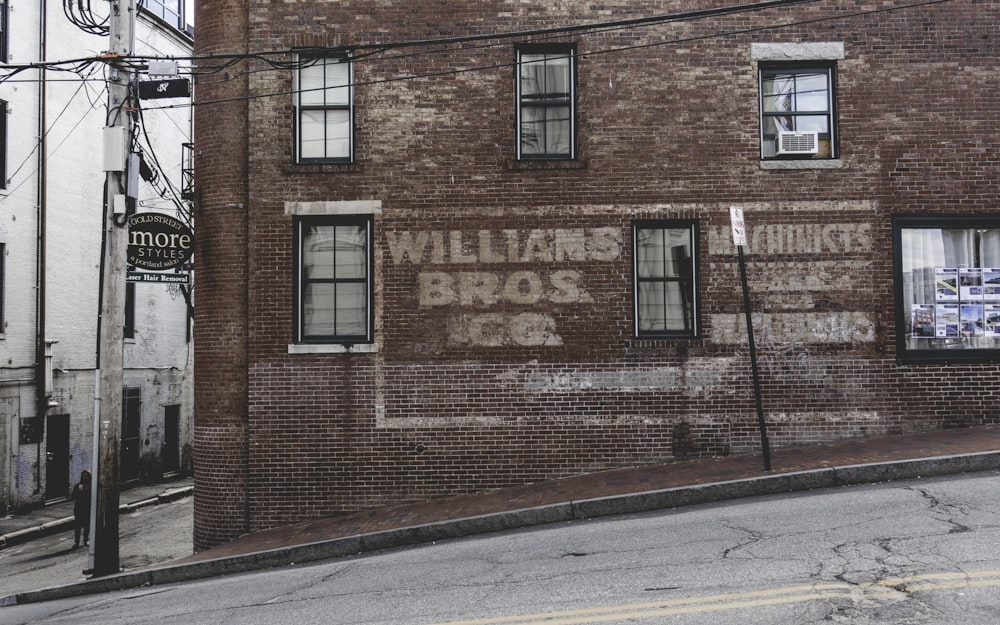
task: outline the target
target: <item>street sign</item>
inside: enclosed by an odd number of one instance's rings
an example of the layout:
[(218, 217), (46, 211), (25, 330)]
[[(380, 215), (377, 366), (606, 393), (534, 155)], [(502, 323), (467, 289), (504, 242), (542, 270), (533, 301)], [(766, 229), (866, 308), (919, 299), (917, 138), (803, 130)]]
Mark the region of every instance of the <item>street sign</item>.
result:
[(735, 246), (744, 246), (747, 244), (746, 233), (746, 229), (743, 212), (743, 208), (734, 206), (730, 209), (733, 238)]
[(169, 79), (165, 80), (152, 80), (142, 81), (138, 82), (140, 99), (156, 99), (186, 97), (190, 97), (191, 92), (189, 79)]

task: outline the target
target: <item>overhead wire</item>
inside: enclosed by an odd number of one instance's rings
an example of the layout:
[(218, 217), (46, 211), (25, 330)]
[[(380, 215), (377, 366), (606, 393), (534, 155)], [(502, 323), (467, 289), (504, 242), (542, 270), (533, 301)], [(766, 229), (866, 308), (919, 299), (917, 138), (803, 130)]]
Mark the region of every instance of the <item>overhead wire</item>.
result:
[[(588, 51), (578, 54), (582, 58), (618, 53), (632, 50), (721, 38), (859, 17), (948, 3), (955, 0), (922, 0), (911, 3), (831, 15), (803, 20), (797, 20), (702, 35)], [(516, 61), (486, 64), (463, 68), (448, 68), (440, 71), (403, 75), (367, 81), (352, 82), (350, 86), (355, 87), (371, 86), (390, 83), (506, 68), (516, 66)], [(180, 104), (150, 106), (148, 110), (158, 110), (199, 106), (291, 95), (297, 92), (293, 89)], [(294, 55), (298, 53), (311, 55), (320, 50), (327, 50), (333, 53), (343, 51), (344, 47), (328, 48), (311, 48), (283, 51), (282, 54)], [(239, 55), (240, 61), (259, 58), (259, 53)], [(676, 21), (696, 19), (683, 14), (683, 18), (674, 17)], [(732, 8), (734, 12), (736, 8), (756, 7), (771, 2)], [(426, 53), (444, 53), (457, 51), (450, 49)], [(189, 57), (195, 60), (205, 58), (220, 58), (217, 56), (204, 57)], [(794, 3), (814, 2), (819, 0), (798, 0)], [(293, 60), (286, 63), (293, 68), (298, 67)], [(604, 25), (618, 24), (623, 22), (605, 22)], [(440, 41), (452, 42), (457, 38), (449, 38)], [(482, 35), (474, 38), (485, 39), (490, 36)], [(427, 45), (423, 40), (413, 45)], [(226, 64), (227, 68), (236, 64), (231, 61)], [(492, 36), (496, 38), (509, 36), (505, 34)], [(552, 33), (556, 29), (549, 29), (544, 32)], [(401, 43), (393, 46), (397, 48), (405, 45)], [(580, 30), (583, 26), (570, 28)], [(350, 57), (352, 63), (357, 59)]]

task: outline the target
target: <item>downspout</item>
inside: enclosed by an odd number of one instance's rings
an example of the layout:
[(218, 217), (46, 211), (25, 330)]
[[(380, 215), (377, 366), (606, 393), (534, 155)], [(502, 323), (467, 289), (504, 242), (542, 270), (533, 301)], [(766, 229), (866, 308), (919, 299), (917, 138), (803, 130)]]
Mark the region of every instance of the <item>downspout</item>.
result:
[[(47, 203), (46, 94), (47, 90), (45, 69), (39, 69), (38, 125), (38, 148), (37, 189), (38, 206), (36, 260), (36, 352), (35, 365), (36, 415), (42, 423), (40, 427), (45, 428), (44, 420), (48, 407), (48, 400), (46, 384), (46, 272)], [(43, 0), (39, 5), (39, 40), (38, 49), (39, 63), (45, 62), (47, 56), (46, 41), (47, 3)], [(43, 457), (41, 437), (39, 437), (36, 489), (41, 490)]]

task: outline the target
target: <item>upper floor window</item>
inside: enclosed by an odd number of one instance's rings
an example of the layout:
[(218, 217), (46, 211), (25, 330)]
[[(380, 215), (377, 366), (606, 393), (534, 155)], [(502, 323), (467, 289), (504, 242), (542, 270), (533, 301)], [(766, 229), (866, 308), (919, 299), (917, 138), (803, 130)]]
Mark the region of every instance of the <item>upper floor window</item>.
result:
[(696, 286), (697, 228), (693, 221), (646, 221), (635, 223), (633, 227), (635, 296), (635, 332), (637, 337), (690, 337), (698, 335), (695, 284)]
[(296, 74), (296, 162), (351, 162), (353, 158), (352, 64), (343, 57), (301, 56), (299, 69)]
[(184, 13), (185, 3), (181, 0), (143, 0), (142, 4), (143, 8), (160, 18), (179, 30), (184, 31), (186, 19)]
[(319, 216), (297, 217), (295, 221), (297, 265), (295, 343), (370, 343), (372, 339), (372, 218), (368, 215), (356, 216)]
[(1000, 216), (917, 217), (895, 217), (894, 222), (895, 287), (897, 306), (897, 357), (904, 362), (927, 361), (1000, 361)]
[(575, 157), (575, 54), (572, 46), (527, 46), (517, 50), (517, 158), (522, 159), (571, 159)]
[(776, 158), (809, 159), (816, 158), (837, 158), (837, 153), (834, 108), (834, 73), (832, 65), (776, 64), (767, 63), (760, 66), (761, 157), (765, 159)]

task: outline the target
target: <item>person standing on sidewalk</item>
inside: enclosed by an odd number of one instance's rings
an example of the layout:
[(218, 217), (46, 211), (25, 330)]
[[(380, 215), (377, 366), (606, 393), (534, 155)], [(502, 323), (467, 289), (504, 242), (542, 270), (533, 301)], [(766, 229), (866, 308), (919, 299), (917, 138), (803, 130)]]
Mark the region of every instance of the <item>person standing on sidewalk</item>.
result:
[(72, 499), (74, 503), (74, 533), (75, 537), (74, 548), (80, 547), (81, 529), (83, 534), (83, 545), (89, 545), (90, 522), (91, 494), (91, 473), (85, 469), (81, 475), (80, 482), (74, 486), (72, 493)]

